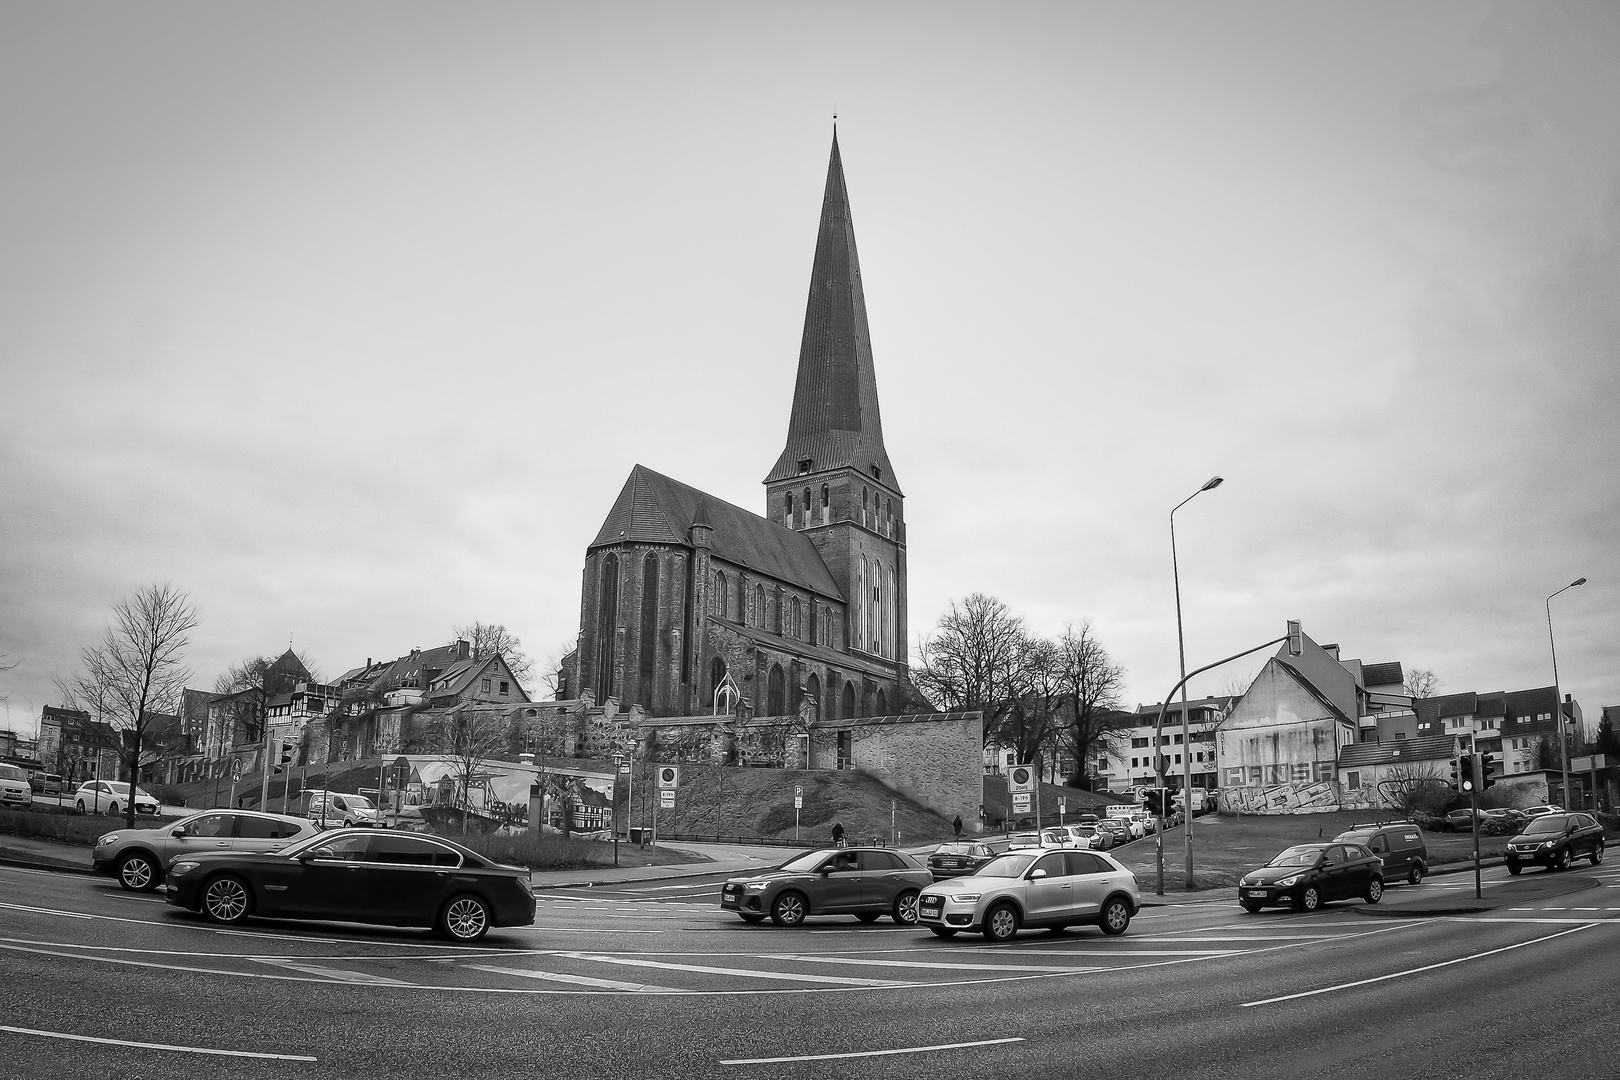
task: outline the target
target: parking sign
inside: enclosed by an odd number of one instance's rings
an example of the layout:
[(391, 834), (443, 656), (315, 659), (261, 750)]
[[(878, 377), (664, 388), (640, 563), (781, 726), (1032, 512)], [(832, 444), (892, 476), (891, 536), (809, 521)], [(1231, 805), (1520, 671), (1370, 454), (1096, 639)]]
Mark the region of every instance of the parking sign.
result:
[(659, 789), (672, 791), (678, 788), (679, 772), (677, 766), (666, 766), (658, 767), (657, 785)]
[(1031, 793), (1035, 790), (1036, 780), (1032, 765), (1015, 765), (1008, 771), (1008, 788), (1010, 793)]

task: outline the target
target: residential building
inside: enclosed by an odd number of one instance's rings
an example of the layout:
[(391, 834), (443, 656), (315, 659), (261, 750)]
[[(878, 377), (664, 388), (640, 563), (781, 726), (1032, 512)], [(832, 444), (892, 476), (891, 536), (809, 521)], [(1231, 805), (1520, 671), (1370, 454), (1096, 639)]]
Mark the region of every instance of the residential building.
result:
[(47, 705), (42, 708), (36, 743), (38, 756), (46, 770), (58, 773), (70, 781), (119, 778), (121, 739), (116, 729), (106, 722), (92, 720), (87, 712)]
[(1211, 790), (1219, 786), (1216, 768), (1216, 729), (1237, 699), (1227, 695), (1188, 700), (1187, 707), (1188, 730), (1184, 738), (1181, 719), (1182, 704), (1178, 699), (1163, 707), (1163, 730), (1157, 728), (1161, 704), (1140, 705), (1129, 716), (1130, 724), (1119, 726), (1096, 754), (1096, 774), (1107, 786), (1100, 789), (1119, 794), (1159, 786), (1155, 762), (1155, 739), (1160, 753), (1166, 760), (1165, 787), (1180, 791), (1184, 781), (1184, 766), (1191, 765), (1191, 787)]

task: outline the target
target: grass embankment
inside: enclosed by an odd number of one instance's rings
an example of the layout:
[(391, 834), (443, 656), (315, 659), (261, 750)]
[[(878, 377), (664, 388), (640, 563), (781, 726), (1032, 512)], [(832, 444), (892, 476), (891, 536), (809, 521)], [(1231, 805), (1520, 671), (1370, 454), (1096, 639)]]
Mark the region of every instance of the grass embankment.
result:
[[(97, 838), (126, 824), (125, 816), (87, 813), (82, 815), (73, 810), (35, 806), (31, 809), (0, 809), (0, 834), (86, 847), (91, 847)], [(136, 828), (155, 828), (161, 824), (160, 818), (136, 817)]]
[[(1208, 814), (1194, 819), (1194, 890), (1235, 887), (1240, 877), (1270, 860), (1276, 854), (1290, 845), (1330, 840), (1353, 826), (1375, 820), (1398, 820), (1399, 814), (1379, 816), (1365, 813), (1335, 812), (1303, 815), (1258, 815)], [(1472, 833), (1423, 832), (1432, 867), (1471, 861), (1473, 854)], [(1113, 851), (1123, 864), (1135, 871), (1140, 887), (1149, 892), (1156, 886), (1157, 864), (1155, 836)], [(1184, 827), (1178, 826), (1163, 833), (1165, 891), (1186, 892)], [(1481, 858), (1500, 857), (1505, 849), (1507, 837), (1480, 836)]]

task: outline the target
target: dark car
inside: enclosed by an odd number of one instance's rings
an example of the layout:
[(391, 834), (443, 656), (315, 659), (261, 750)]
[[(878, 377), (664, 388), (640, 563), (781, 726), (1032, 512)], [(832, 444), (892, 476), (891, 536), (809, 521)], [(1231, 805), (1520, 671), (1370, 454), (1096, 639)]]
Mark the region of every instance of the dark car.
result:
[(951, 842), (939, 845), (927, 858), (927, 868), (933, 881), (972, 874), (998, 854), (987, 842)]
[(1456, 832), (1470, 832), (1474, 830), (1479, 821), (1483, 819), (1483, 815), (1465, 807), (1453, 810), (1446, 814), (1442, 820), (1446, 829)]
[(211, 921), (232, 925), (252, 916), (361, 922), (384, 925), (433, 927), (454, 940), (468, 942), (480, 939), (491, 926), (525, 926), (534, 922), (535, 904), (528, 869), (499, 865), (445, 838), (377, 831), (368, 828), (321, 832), (273, 853), (232, 852), (186, 855), (171, 862), (165, 883), (167, 903), (203, 913)]
[(1246, 875), (1240, 880), (1238, 894), (1240, 904), (1247, 911), (1254, 912), (1267, 905), (1289, 904), (1300, 910), (1313, 911), (1328, 901), (1360, 896), (1371, 904), (1378, 903), (1384, 891), (1380, 858), (1361, 845), (1342, 843), (1311, 843), (1287, 848), (1264, 866)]
[(1335, 843), (1356, 844), (1365, 847), (1381, 859), (1383, 879), (1388, 883), (1403, 879), (1416, 886), (1422, 881), (1429, 864), (1429, 855), (1422, 831), (1418, 826), (1404, 821), (1392, 821), (1357, 825), (1333, 838)]
[(1106, 818), (1096, 823), (1098, 828), (1109, 833), (1112, 839), (1112, 846), (1122, 845), (1131, 842), (1134, 838), (1128, 826), (1121, 819), (1113, 818)]
[(721, 908), (735, 912), (746, 922), (757, 923), (769, 915), (778, 926), (797, 926), (809, 915), (854, 914), (861, 922), (871, 922), (888, 913), (900, 925), (916, 924), (918, 894), (933, 881), (930, 871), (902, 852), (883, 848), (831, 848), (806, 852), (771, 870), (726, 881), (721, 890)]
[(1574, 858), (1587, 857), (1595, 867), (1603, 862), (1605, 844), (1603, 827), (1591, 815), (1582, 813), (1553, 813), (1533, 818), (1522, 832), (1508, 841), (1505, 856), (1505, 863), (1510, 874), (1520, 874), (1525, 863), (1541, 864), (1554, 871), (1564, 869)]

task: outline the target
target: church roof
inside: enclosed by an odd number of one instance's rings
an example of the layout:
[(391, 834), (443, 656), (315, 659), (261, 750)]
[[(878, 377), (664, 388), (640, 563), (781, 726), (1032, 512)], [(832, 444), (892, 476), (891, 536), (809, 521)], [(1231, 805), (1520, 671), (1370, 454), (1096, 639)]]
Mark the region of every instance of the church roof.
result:
[(873, 465), (881, 471), (876, 478), (891, 491), (900, 491), (884, 447), (866, 307), (846, 186), (835, 131), (824, 196), (786, 446), (764, 482), (768, 483), (799, 474), (801, 460), (811, 460), (810, 471), (819, 472), (849, 466), (871, 477)]
[(781, 581), (793, 583), (829, 598), (845, 599), (809, 537), (637, 464), (632, 471), (589, 550), (629, 542), (669, 544), (690, 547), (690, 530), (701, 515), (713, 531), (710, 540), (712, 556)]

